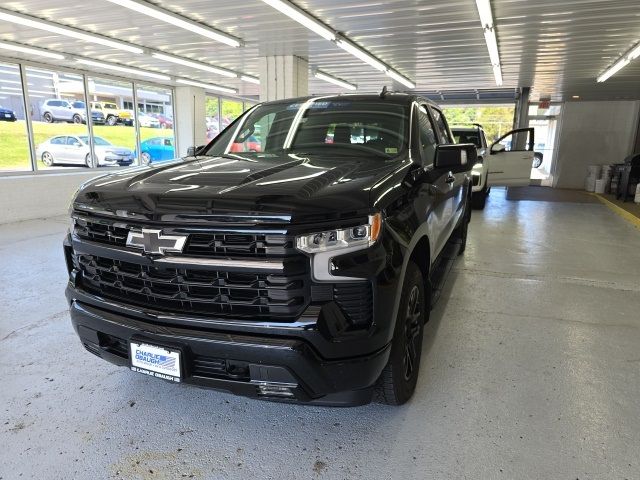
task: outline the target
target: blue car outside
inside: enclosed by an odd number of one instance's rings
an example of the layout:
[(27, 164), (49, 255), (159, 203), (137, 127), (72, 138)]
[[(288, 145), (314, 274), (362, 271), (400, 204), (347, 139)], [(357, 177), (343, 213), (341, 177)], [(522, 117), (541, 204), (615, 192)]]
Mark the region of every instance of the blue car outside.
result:
[(156, 162), (162, 162), (171, 160), (175, 158), (174, 142), (173, 138), (167, 137), (154, 137), (141, 142), (141, 164), (146, 165)]

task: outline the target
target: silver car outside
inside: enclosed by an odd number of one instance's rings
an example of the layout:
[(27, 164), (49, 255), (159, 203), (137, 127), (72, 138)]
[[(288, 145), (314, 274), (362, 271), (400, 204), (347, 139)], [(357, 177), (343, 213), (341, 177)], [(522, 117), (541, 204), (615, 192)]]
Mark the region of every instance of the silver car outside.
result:
[[(59, 164), (68, 165), (79, 165), (92, 166), (88, 136), (59, 135), (51, 138), (39, 145), (36, 150), (36, 156), (47, 166), (51, 166)], [(128, 165), (133, 162), (133, 152), (129, 149), (112, 145), (100, 137), (95, 137), (94, 146), (97, 159), (97, 166), (118, 166), (119, 164)]]

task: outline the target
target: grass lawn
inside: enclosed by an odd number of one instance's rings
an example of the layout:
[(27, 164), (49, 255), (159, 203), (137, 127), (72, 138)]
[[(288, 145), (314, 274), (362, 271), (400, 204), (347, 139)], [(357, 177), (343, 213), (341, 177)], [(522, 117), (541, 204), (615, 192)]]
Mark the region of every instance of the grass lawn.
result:
[[(25, 121), (18, 121), (14, 122), (0, 122), (0, 170), (30, 170), (29, 152)], [(34, 138), (37, 145), (54, 136), (67, 134), (74, 135), (87, 135), (87, 125), (80, 125), (64, 123), (56, 123), (50, 124), (42, 122), (33, 122)], [(96, 125), (94, 129), (94, 135), (101, 137), (116, 146), (125, 147), (135, 151), (135, 132), (133, 127), (118, 125), (114, 126)], [(141, 141), (158, 136), (173, 136), (173, 130), (141, 127)], [(46, 168), (40, 161), (39, 168)]]

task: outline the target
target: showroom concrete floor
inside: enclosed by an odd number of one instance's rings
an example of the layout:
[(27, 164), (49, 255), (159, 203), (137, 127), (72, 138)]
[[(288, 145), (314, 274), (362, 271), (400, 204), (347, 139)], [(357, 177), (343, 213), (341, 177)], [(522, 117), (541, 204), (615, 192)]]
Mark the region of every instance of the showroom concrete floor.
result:
[(600, 204), (506, 200), (504, 191), (495, 190), (484, 212), (474, 212), (467, 252), (456, 264), (426, 331), (421, 376), (414, 399), (400, 409), (378, 405), (349, 409), (333, 409), (266, 403), (167, 383), (106, 364), (83, 350), (70, 326), (63, 294), (66, 277), (60, 244), (67, 220), (59, 218), (0, 227), (0, 365), (1, 375), (0, 478), (86, 478), (329, 479), (462, 478), (485, 479), (636, 479), (640, 477), (640, 232)]

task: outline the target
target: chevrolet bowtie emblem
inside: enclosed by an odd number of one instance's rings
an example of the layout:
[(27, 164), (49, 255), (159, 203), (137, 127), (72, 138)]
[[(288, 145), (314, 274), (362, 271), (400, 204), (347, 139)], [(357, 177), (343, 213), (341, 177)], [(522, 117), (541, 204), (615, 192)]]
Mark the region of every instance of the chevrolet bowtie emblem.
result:
[(126, 245), (130, 247), (142, 249), (147, 254), (163, 255), (168, 252), (181, 253), (187, 240), (187, 236), (162, 235), (162, 230), (146, 229), (142, 229), (141, 232), (130, 231), (127, 238)]

